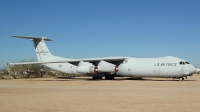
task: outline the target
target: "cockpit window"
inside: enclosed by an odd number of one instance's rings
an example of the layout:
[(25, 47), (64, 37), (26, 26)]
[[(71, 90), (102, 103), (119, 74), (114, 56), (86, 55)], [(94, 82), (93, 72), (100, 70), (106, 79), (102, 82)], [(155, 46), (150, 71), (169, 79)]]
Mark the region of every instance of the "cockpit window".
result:
[(187, 64), (191, 64), (189, 62), (185, 62)]
[(190, 64), (189, 62), (182, 62), (182, 60), (179, 64), (181, 65)]

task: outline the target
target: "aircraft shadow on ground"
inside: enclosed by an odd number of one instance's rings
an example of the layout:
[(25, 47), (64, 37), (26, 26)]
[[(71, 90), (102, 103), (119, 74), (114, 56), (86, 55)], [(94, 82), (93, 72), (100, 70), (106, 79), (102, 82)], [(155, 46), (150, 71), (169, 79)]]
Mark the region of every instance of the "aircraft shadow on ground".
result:
[[(118, 80), (129, 80), (142, 81), (180, 81), (177, 79), (157, 79), (143, 78), (135, 78), (129, 77), (131, 78), (123, 78)], [(185, 79), (184, 81), (199, 81), (197, 80), (189, 80)]]
[(85, 81), (83, 80), (88, 81), (104, 81), (104, 79), (93, 80), (92, 78), (88, 77), (89, 78), (77, 77), (56, 77), (52, 79), (38, 79), (40, 80), (36, 79), (26, 80), (27, 81), (76, 81), (77, 80), (78, 81), (80, 80)]
[(72, 80), (67, 80), (55, 79), (45, 79), (39, 80), (33, 79), (31, 80), (25, 80), (28, 81), (74, 81)]
[[(143, 78), (132, 78), (134, 77), (126, 78), (121, 77), (123, 78), (115, 78), (114, 80), (110, 80), (100, 79), (95, 80), (90, 77), (85, 78), (87, 77), (55, 77), (57, 78), (49, 79), (44, 79), (36, 80), (38, 79), (26, 80), (29, 81), (80, 81), (78, 80), (87, 81), (123, 81), (127, 80), (140, 81), (180, 81), (177, 79), (157, 79)], [(199, 81), (197, 80), (192, 80), (186, 79), (183, 81)]]

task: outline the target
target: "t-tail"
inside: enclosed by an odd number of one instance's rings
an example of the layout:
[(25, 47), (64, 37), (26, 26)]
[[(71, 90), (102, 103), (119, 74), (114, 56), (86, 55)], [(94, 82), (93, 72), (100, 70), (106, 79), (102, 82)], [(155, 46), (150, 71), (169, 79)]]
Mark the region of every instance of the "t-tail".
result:
[(45, 41), (52, 41), (52, 40), (46, 37), (42, 37), (26, 36), (11, 36), (14, 37), (19, 38), (28, 39), (32, 40), (34, 45), (36, 54), (38, 59), (38, 61), (43, 62), (41, 61), (54, 60), (63, 60), (65, 59), (60, 57), (54, 56), (53, 56), (48, 48), (45, 43)]

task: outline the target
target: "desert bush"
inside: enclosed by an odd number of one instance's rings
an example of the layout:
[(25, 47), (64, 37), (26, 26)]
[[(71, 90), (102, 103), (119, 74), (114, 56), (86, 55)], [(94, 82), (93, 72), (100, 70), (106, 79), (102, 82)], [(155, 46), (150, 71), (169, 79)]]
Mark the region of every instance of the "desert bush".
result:
[(0, 75), (0, 79), (5, 79), (1, 73)]
[[(36, 78), (43, 77), (43, 76), (45, 72), (46, 71), (40, 69), (44, 69), (44, 66), (39, 64), (28, 64), (26, 65), (19, 65), (9, 66), (9, 70), (8, 70), (10, 75), (12, 75), (15, 80), (16, 76), (16, 75), (20, 75), (22, 79), (23, 78), (30, 78), (30, 76)], [(19, 62), (34, 62), (37, 60), (31, 59), (29, 61), (23, 60)]]

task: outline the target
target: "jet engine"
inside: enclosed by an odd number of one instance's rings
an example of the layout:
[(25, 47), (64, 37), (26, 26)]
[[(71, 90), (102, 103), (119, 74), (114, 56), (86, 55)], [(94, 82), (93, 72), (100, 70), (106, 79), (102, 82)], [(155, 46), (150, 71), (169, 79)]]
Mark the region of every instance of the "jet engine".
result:
[(78, 73), (87, 74), (97, 74), (98, 72), (98, 68), (94, 66), (79, 66), (81, 67), (77, 67), (76, 70)]
[(86, 62), (81, 61), (78, 65), (78, 68), (77, 66), (76, 70), (78, 73), (87, 74), (97, 74), (98, 72), (98, 68), (93, 65), (92, 63)]
[(115, 65), (105, 61), (100, 61), (98, 65), (98, 72), (109, 73), (114, 73), (118, 72), (118, 67)]

